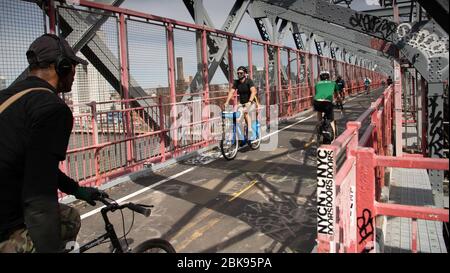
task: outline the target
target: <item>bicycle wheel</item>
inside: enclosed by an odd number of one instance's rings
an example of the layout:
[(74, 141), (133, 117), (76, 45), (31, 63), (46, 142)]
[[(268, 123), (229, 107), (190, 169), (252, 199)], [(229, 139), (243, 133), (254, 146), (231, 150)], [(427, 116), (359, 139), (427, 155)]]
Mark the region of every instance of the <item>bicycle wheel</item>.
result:
[(161, 239), (151, 239), (146, 241), (145, 241), (137, 246), (137, 247), (133, 249), (132, 253), (176, 253), (176, 252), (174, 248), (168, 241)]
[(233, 137), (233, 133), (227, 134), (220, 142), (220, 146), (221, 152), (225, 159), (229, 160), (233, 160), (236, 156), (238, 151), (239, 145), (237, 138), (237, 132), (235, 132)]
[(322, 144), (328, 145), (326, 144), (331, 144), (334, 139), (334, 135), (332, 127), (330, 122), (329, 121), (324, 119), (322, 122), (321, 126), (319, 127), (318, 138), (318, 142), (319, 146)]

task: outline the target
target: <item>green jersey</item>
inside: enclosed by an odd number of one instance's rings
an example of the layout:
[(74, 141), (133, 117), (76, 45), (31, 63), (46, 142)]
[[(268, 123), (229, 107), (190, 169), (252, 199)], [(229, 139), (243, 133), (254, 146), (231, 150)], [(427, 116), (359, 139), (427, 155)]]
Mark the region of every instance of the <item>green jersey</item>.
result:
[(333, 81), (326, 80), (328, 81), (320, 81), (316, 83), (315, 88), (315, 95), (314, 100), (326, 100), (332, 102), (333, 102), (333, 98), (334, 92), (338, 92), (338, 88), (336, 83)]

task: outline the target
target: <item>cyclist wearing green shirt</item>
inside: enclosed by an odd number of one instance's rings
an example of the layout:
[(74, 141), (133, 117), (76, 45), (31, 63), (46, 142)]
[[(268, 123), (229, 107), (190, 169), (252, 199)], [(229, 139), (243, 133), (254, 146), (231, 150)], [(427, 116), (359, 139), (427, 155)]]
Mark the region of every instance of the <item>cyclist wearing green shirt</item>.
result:
[(327, 71), (321, 71), (320, 74), (320, 81), (316, 83), (315, 88), (315, 93), (313, 105), (315, 111), (317, 111), (318, 124), (320, 124), (322, 120), (322, 113), (324, 113), (326, 118), (330, 121), (332, 128), (333, 128), (334, 136), (336, 136), (336, 127), (334, 119), (333, 100), (334, 94), (336, 94), (337, 98), (340, 99), (339, 90), (337, 85), (335, 81), (330, 81), (330, 73)]

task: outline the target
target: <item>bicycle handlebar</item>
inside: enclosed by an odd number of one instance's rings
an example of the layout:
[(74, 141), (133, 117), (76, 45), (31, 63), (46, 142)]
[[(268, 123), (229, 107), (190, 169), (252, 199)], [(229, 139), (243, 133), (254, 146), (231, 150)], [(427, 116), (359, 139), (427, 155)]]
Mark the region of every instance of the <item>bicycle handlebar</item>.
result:
[(118, 209), (128, 208), (129, 209), (133, 211), (143, 215), (146, 217), (150, 216), (151, 212), (151, 208), (154, 206), (150, 206), (141, 204), (127, 203), (120, 205), (116, 203), (112, 203), (107, 200), (104, 196), (99, 196), (95, 199), (101, 202), (106, 206), (105, 210), (108, 211), (114, 211)]
[(126, 205), (129, 209), (141, 214), (145, 216), (146, 217), (150, 216), (151, 212), (152, 211), (148, 208), (146, 208), (142, 205), (131, 203), (126, 204)]

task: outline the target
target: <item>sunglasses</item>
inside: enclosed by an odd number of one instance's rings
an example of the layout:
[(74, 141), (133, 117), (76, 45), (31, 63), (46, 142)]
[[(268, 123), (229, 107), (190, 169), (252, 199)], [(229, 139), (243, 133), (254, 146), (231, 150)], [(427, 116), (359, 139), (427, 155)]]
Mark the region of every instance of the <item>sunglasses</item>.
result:
[(240, 75), (244, 74), (244, 72), (237, 72), (238, 75)]

